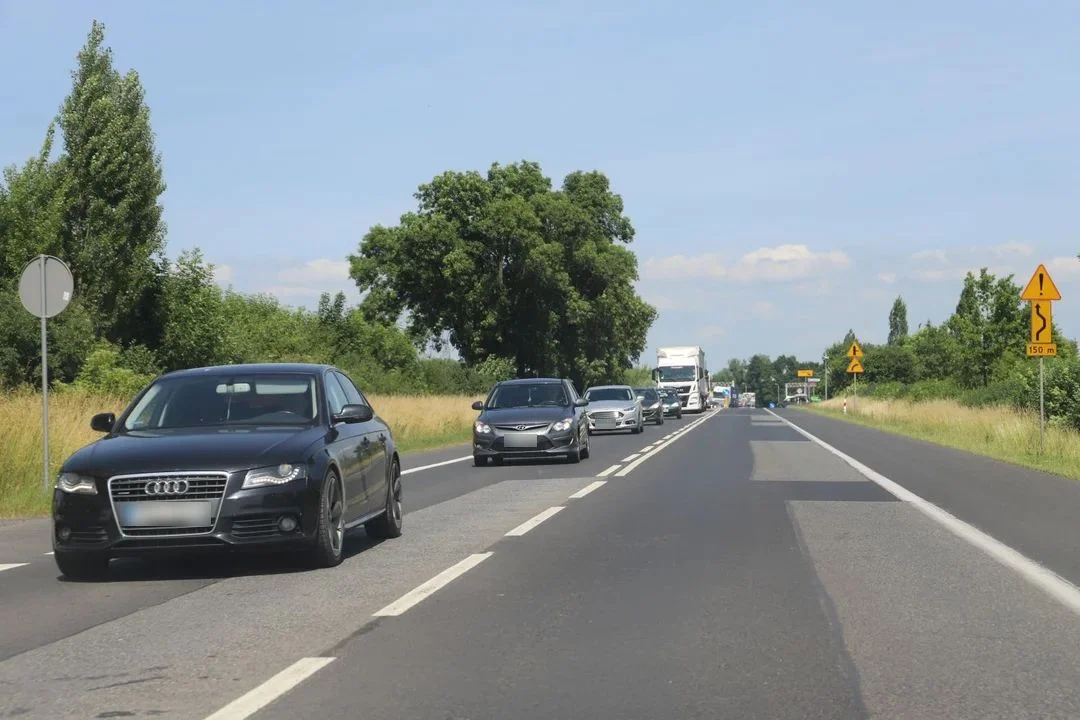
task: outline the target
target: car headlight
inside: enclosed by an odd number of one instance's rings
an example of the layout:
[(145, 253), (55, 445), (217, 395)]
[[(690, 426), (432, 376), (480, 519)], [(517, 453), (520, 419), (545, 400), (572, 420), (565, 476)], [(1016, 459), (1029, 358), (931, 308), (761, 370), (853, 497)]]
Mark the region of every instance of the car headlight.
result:
[(573, 423), (573, 418), (566, 418), (553, 424), (552, 430), (556, 432), (563, 432), (568, 430), (572, 427)]
[(61, 473), (57, 478), (56, 488), (66, 493), (96, 495), (97, 491), (96, 483), (92, 477), (76, 474), (78, 473)]
[(306, 469), (302, 466), (284, 463), (277, 466), (258, 468), (248, 471), (241, 489), (246, 489), (271, 485), (282, 485), (306, 477)]
[(474, 427), (476, 432), (480, 434), (489, 434), (492, 432), (491, 427), (487, 424), (483, 422), (477, 421)]
[(638, 406), (631, 406), (627, 408), (624, 408), (623, 412), (626, 413), (632, 413), (636, 411), (637, 407)]

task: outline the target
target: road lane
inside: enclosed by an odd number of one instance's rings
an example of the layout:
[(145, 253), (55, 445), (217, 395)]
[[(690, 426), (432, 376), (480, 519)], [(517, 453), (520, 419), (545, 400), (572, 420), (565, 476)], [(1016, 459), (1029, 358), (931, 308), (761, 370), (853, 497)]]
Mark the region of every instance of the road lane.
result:
[(682, 438), (671, 453), (603, 486), (520, 537), (506, 537), (488, 548), (493, 554), (435, 594), (326, 653), (336, 660), (252, 717), (264, 720), (288, 719), (315, 709), (325, 718), (471, 717), (772, 718), (954, 717), (1005, 718), (1077, 717), (1080, 713), (1080, 621), (1010, 570), (941, 528), (793, 430), (748, 412), (719, 414), (701, 429)]
[[(25, 718), (139, 717), (159, 714), (179, 718), (204, 718), (306, 657), (319, 657), (393, 618), (373, 618), (373, 614), (473, 554), (484, 553), (509, 531), (547, 508), (583, 502), (570, 497), (597, 481), (593, 476), (507, 479), (442, 503), (409, 512), (404, 537), (371, 546), (362, 533), (348, 542), (349, 556), (341, 567), (322, 571), (236, 576), (25, 652), (0, 663), (0, 717), (15, 715)], [(611, 481), (585, 499), (602, 497)], [(549, 520), (517, 540), (527, 540)], [(575, 467), (593, 471), (585, 461)]]
[[(144, 561), (136, 559), (116, 559), (108, 583), (73, 583), (62, 580), (52, 558), (44, 554), (51, 550), (49, 521), (42, 519), (20, 521), (3, 521), (0, 525), (0, 566), (20, 565), (0, 572), (0, 661), (99, 625), (202, 589), (229, 577), (271, 575), (295, 572), (273, 558), (203, 559), (191, 561)], [(467, 454), (469, 445), (407, 455), (403, 459), (403, 469), (412, 472), (403, 478), (407, 513), (430, 507), (506, 480), (560, 478), (594, 475), (626, 452), (626, 448), (638, 448), (679, 427), (685, 427), (695, 418), (690, 417), (647, 429), (640, 435), (593, 436), (593, 457), (576, 464), (549, 461), (477, 468), (469, 461), (429, 467)]]
[(1050, 569), (1075, 585), (1080, 585), (1080, 533), (1077, 529), (1080, 516), (1080, 482), (1059, 476), (1011, 465), (973, 454), (802, 411), (787, 409), (776, 413), (839, 450), (865, 464), (925, 499)]

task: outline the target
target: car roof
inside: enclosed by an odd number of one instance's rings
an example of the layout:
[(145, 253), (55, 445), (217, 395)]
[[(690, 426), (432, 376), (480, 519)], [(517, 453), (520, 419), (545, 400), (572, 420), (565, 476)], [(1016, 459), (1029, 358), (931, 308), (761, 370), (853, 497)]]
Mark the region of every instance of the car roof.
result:
[(606, 389), (625, 389), (632, 390), (631, 386), (627, 385), (601, 385), (597, 386), (592, 386), (586, 389), (587, 391), (591, 390)]
[(563, 383), (565, 380), (558, 378), (551, 378), (545, 377), (543, 378), (517, 378), (501, 381), (497, 384), (504, 385), (533, 384), (548, 384)]
[(636, 392), (645, 391), (659, 391), (659, 388), (654, 387), (650, 386), (640, 386), (639, 387), (635, 387), (632, 389)]
[(212, 376), (230, 374), (246, 374), (253, 375), (287, 373), (320, 374), (324, 371), (338, 368), (329, 365), (310, 363), (254, 363), (246, 364), (219, 365), (185, 369), (165, 373), (163, 377), (173, 377)]

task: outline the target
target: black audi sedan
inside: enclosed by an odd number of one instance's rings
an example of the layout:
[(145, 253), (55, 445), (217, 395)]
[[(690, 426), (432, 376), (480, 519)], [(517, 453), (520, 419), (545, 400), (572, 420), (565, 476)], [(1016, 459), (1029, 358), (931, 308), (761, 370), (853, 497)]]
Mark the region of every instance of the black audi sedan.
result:
[(349, 377), (336, 368), (320, 365), (275, 363), (198, 368), (163, 374), (142, 390), (119, 417), (105, 412), (91, 418), (91, 427), (105, 436), (72, 454), (62, 465), (55, 487), (52, 513), (54, 558), (62, 574), (75, 580), (104, 577), (111, 557), (214, 550), (296, 550), (304, 553), (311, 567), (332, 567), (342, 562), (345, 532), (362, 524), (372, 537), (393, 538), (402, 535), (403, 515), (400, 460), (391, 431)]
[(474, 465), (481, 466), (489, 461), (499, 464), (508, 458), (528, 458), (563, 457), (575, 463), (590, 455), (590, 442), (587, 422), (583, 409), (589, 402), (579, 396), (570, 380), (552, 378), (530, 378), (501, 381), (495, 385), (485, 401), (477, 401), (471, 407), (480, 412), (473, 429), (473, 445)]

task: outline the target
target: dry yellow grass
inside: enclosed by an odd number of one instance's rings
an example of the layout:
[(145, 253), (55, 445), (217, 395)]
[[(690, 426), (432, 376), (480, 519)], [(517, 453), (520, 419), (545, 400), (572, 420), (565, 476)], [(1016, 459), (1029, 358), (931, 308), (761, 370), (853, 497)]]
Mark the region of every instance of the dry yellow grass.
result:
[(1020, 465), (1080, 479), (1080, 432), (1047, 423), (1044, 450), (1039, 450), (1039, 416), (1005, 407), (970, 408), (950, 400), (915, 402), (905, 400), (880, 400), (860, 397), (848, 400), (848, 413), (843, 415), (841, 398), (799, 408), (979, 454)]
[[(0, 475), (0, 518), (41, 515), (48, 512), (50, 496), (43, 491), (41, 419), (41, 394), (29, 392), (19, 392), (0, 395), (0, 457), (6, 472)], [(370, 400), (381, 417), (390, 424), (401, 451), (410, 452), (468, 441), (470, 429), (477, 413), (469, 407), (476, 398), (465, 396), (370, 396)], [(89, 428), (90, 417), (97, 412), (120, 412), (126, 405), (127, 399), (72, 393), (50, 394), (50, 478), (54, 477), (62, 462), (73, 452), (101, 436)]]

